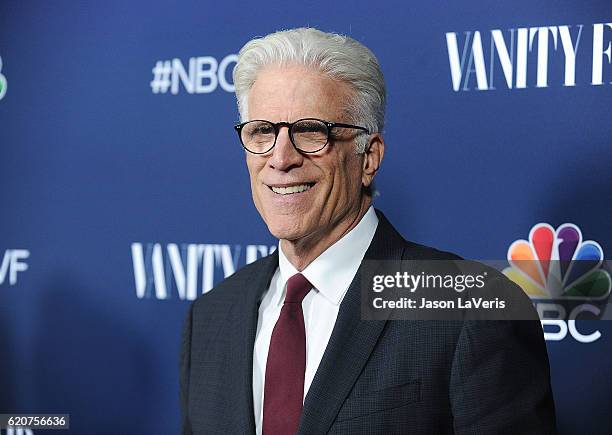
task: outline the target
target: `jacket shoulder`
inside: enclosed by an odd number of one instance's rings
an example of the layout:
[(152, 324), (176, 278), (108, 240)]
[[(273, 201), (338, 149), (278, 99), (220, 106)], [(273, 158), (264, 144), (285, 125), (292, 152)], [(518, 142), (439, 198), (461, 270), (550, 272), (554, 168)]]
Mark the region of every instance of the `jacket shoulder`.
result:
[(463, 258), (456, 254), (413, 242), (404, 240), (404, 251), (401, 259), (422, 260), (463, 260)]
[(245, 295), (245, 292), (253, 292), (258, 291), (261, 284), (261, 280), (269, 274), (271, 279), (271, 274), (275, 269), (278, 262), (276, 251), (268, 256), (259, 259), (241, 268), (217, 284), (209, 291), (203, 294), (199, 295), (193, 303), (193, 307), (194, 311), (200, 311), (206, 307), (209, 309), (213, 308), (217, 305), (233, 302), (238, 295)]

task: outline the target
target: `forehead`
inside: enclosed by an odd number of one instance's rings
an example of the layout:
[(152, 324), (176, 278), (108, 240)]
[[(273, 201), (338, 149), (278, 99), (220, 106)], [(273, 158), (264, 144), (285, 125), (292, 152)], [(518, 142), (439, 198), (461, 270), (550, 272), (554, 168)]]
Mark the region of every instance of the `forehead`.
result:
[(284, 66), (273, 65), (262, 68), (248, 94), (248, 113), (249, 119), (266, 119), (274, 122), (285, 121), (292, 122), (301, 118), (314, 117), (332, 121), (340, 121), (345, 120), (347, 106), (351, 92), (349, 85), (343, 82), (331, 78), (323, 73), (297, 65)]

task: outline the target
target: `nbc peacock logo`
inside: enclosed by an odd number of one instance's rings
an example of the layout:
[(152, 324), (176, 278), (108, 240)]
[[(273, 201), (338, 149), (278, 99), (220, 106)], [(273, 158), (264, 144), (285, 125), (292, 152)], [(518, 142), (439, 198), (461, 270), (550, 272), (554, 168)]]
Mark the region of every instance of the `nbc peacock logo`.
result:
[(604, 261), (604, 253), (600, 244), (592, 240), (583, 240), (582, 232), (577, 225), (570, 223), (561, 224), (556, 230), (549, 224), (539, 223), (532, 227), (527, 240), (517, 240), (509, 246), (507, 257), (510, 266), (502, 272), (520, 286), (533, 299), (593, 300), (603, 300), (609, 296), (612, 286), (610, 274), (602, 268)]
[(7, 82), (6, 78), (2, 73), (2, 57), (0, 57), (0, 100), (2, 100), (6, 94), (7, 90)]

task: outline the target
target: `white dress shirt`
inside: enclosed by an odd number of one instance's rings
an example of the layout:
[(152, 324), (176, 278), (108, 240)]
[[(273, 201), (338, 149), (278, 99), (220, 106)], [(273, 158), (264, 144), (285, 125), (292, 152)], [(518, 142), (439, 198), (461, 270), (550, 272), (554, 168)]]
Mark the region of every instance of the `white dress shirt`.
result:
[[(306, 340), (306, 363), (304, 385), (304, 399), (308, 392), (329, 340), (338, 314), (340, 305), (353, 279), (372, 240), (378, 224), (378, 218), (371, 206), (358, 224), (349, 232), (321, 254), (301, 272), (314, 287), (306, 296), (302, 303), (304, 317)], [(257, 329), (253, 357), (253, 399), (257, 435), (262, 433), (264, 387), (267, 358), (272, 332), (279, 317), (284, 302), (287, 280), (298, 272), (284, 255), (279, 242), (278, 252), (279, 264), (268, 289), (264, 294), (259, 308)]]

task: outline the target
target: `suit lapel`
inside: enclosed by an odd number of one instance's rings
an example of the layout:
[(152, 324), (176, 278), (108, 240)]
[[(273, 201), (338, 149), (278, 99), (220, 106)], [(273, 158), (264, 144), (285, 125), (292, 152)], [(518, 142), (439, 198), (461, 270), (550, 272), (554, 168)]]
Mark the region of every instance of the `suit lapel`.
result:
[[(340, 306), (338, 317), (328, 344), (305, 400), (299, 427), (298, 434), (326, 433), (329, 429), (374, 348), (387, 321), (361, 321), (361, 279), (362, 263)], [(379, 222), (374, 238), (363, 259), (374, 263), (397, 259), (401, 259), (404, 241), (381, 213), (377, 211)]]
[(233, 331), (232, 350), (234, 366), (230, 372), (236, 374), (236, 379), (228, 379), (228, 386), (236, 384), (236, 389), (228, 392), (232, 397), (231, 401), (236, 401), (238, 405), (232, 417), (240, 428), (240, 433), (255, 433), (253, 398), (253, 385), (252, 374), (253, 350), (256, 333), (258, 317), (258, 310), (263, 293), (267, 290), (271, 279), (278, 265), (278, 253), (276, 252), (261, 260), (263, 264), (261, 268), (254, 268), (250, 276), (245, 282), (245, 291), (238, 292), (237, 299), (233, 305), (233, 314), (230, 318), (231, 325), (229, 329)]

